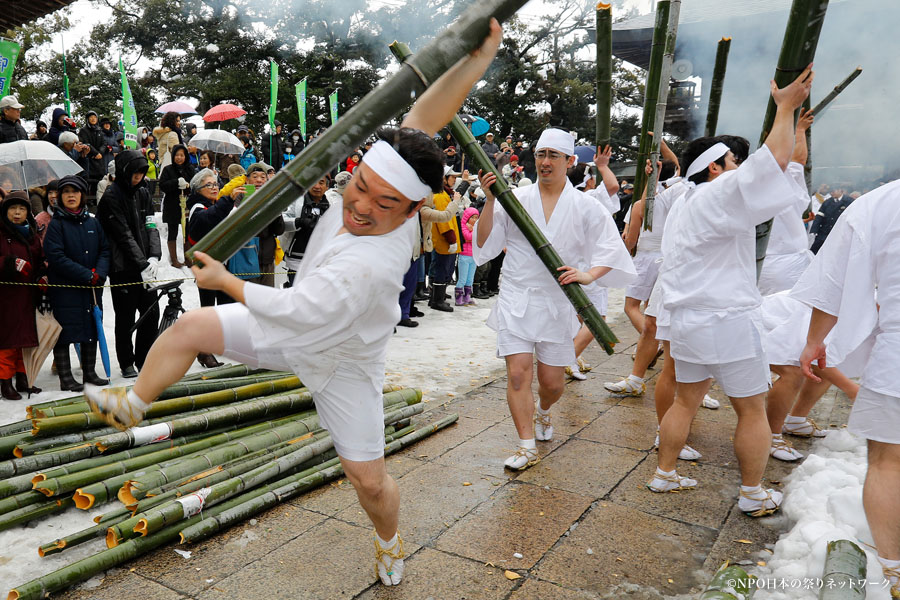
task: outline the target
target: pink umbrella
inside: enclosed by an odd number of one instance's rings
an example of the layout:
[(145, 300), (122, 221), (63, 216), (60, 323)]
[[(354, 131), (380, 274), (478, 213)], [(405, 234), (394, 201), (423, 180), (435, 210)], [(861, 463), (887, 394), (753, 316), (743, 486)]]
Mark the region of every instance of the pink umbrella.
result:
[(222, 121), (239, 117), (248, 113), (241, 108), (233, 104), (223, 103), (212, 108), (203, 115), (203, 120), (209, 122)]
[(172, 101), (162, 105), (155, 110), (155, 113), (162, 114), (169, 112), (176, 112), (181, 114), (192, 115), (197, 114), (196, 110), (187, 103), (179, 101)]

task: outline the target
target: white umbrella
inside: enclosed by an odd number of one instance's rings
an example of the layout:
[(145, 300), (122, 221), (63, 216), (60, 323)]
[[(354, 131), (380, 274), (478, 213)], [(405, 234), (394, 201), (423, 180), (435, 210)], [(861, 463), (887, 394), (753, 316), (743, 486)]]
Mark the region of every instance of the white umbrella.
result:
[(201, 131), (191, 138), (190, 145), (202, 150), (208, 150), (216, 153), (229, 154), (241, 154), (244, 150), (243, 143), (234, 135), (228, 131), (216, 129), (206, 129)]
[(0, 144), (0, 183), (7, 177), (11, 179), (13, 185), (12, 189), (26, 189), (45, 185), (55, 179), (59, 179), (67, 175), (74, 175), (83, 171), (82, 167), (56, 146), (48, 142), (37, 140), (22, 140), (14, 142)]

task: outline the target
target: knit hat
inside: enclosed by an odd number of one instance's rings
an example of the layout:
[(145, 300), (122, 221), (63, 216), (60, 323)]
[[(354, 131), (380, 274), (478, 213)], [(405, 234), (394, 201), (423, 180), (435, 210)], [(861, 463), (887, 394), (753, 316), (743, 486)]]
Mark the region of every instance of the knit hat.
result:
[(335, 187), (338, 192), (343, 195), (345, 189), (351, 180), (353, 175), (346, 171), (340, 171), (335, 177)]
[(14, 205), (21, 205), (27, 207), (29, 215), (31, 212), (31, 203), (27, 193), (22, 190), (8, 192), (2, 203), (2, 207), (5, 217), (5, 211), (10, 207)]
[(86, 182), (80, 177), (76, 175), (66, 175), (58, 181), (57, 188), (60, 192), (66, 186), (71, 186), (80, 191), (84, 196), (89, 191)]
[(230, 165), (227, 169), (229, 179), (233, 179), (242, 175), (246, 175), (246, 170), (239, 164), (235, 163)]

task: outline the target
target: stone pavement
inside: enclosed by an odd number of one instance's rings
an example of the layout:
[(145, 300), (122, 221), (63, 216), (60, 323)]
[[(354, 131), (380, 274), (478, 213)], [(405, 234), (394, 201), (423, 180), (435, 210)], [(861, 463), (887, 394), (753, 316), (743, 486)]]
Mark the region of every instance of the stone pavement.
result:
[[(655, 470), (653, 380), (642, 398), (610, 397), (601, 384), (629, 373), (636, 334), (626, 321), (613, 327), (621, 341), (614, 356), (606, 356), (595, 344), (585, 355), (594, 368), (585, 382), (571, 382), (554, 412), (554, 441), (538, 443), (542, 461), (529, 470), (515, 474), (501, 467), (517, 440), (505, 401), (505, 377), (458, 398), (432, 399), (423, 421), (457, 411), (460, 422), (387, 459), (401, 490), (401, 531), (407, 556), (405, 581), (397, 588), (385, 588), (374, 579), (372, 529), (345, 479), (282, 505), (193, 547), (190, 560), (165, 547), (107, 574), (99, 588), (73, 590), (57, 597), (69, 599), (213, 600), (268, 599), (551, 599), (624, 598), (638, 600), (694, 596), (725, 559), (753, 566), (774, 543), (785, 526), (783, 516), (754, 521), (735, 510), (739, 477), (731, 443), (736, 416), (725, 399), (720, 410), (700, 409), (688, 442), (704, 455), (696, 464), (679, 463), (679, 473), (700, 480), (698, 490), (679, 494), (653, 494), (643, 486)], [(820, 423), (838, 426), (846, 422), (849, 406), (846, 397), (832, 389), (812, 414)], [(792, 468), (771, 458), (765, 475), (770, 484), (779, 484)], [(810, 447), (806, 440), (792, 440), (802, 452)], [(520, 576), (512, 581), (503, 575), (507, 569)], [(724, 400), (721, 390), (713, 388), (712, 396)]]

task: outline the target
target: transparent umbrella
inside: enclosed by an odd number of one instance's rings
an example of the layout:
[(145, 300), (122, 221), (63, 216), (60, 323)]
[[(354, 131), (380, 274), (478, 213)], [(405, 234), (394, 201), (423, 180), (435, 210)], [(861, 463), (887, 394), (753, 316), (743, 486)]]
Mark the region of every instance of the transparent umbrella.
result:
[(0, 144), (0, 188), (11, 184), (11, 189), (26, 189), (45, 185), (51, 181), (67, 175), (74, 175), (82, 172), (83, 168), (56, 146), (48, 142), (37, 140), (23, 140), (14, 142)]
[(190, 144), (201, 150), (208, 150), (216, 153), (231, 154), (241, 154), (244, 150), (243, 143), (234, 135), (228, 131), (215, 129), (205, 129), (191, 138)]

